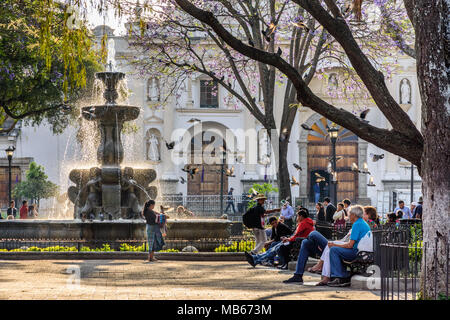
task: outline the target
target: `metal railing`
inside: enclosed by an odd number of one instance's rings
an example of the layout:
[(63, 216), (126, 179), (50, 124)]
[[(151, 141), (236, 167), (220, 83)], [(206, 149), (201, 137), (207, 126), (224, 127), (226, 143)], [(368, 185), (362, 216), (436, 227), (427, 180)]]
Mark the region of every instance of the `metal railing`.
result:
[[(59, 240), (45, 239), (0, 239), (0, 252), (50, 252), (48, 253), (60, 252), (148, 252), (148, 243), (146, 239), (103, 240), (62, 239)], [(250, 251), (254, 246), (254, 238), (251, 236), (233, 236), (227, 239), (219, 238), (213, 238), (194, 240), (172, 239), (166, 239), (163, 250), (173, 250), (181, 252), (184, 248), (194, 247), (200, 252), (237, 252)]]
[[(224, 213), (228, 215), (228, 219), (232, 221), (242, 221), (242, 215), (244, 214), (251, 199), (245, 195), (236, 195), (230, 196), (225, 194), (222, 198), (220, 195), (189, 195), (175, 194), (173, 195), (161, 195), (156, 198), (157, 203), (161, 203), (167, 206), (172, 207), (176, 210), (177, 206), (182, 206), (193, 213), (194, 217), (217, 218), (221, 216), (221, 199), (222, 199)], [(278, 195), (268, 195), (264, 208), (269, 209), (280, 208), (281, 206), (280, 200)], [(294, 198), (291, 204), (293, 206), (300, 205), (306, 205), (305, 199), (301, 198)], [(229, 202), (234, 204), (235, 211), (234, 213), (231, 205), (228, 207)], [(312, 214), (316, 211), (312, 208), (308, 208)]]
[[(381, 300), (410, 300), (423, 299), (446, 300), (450, 299), (449, 294), (449, 255), (450, 243), (444, 243), (439, 245), (437, 239), (435, 243), (424, 243), (418, 242), (410, 243), (388, 244), (381, 244), (381, 254), (382, 256), (380, 268), (381, 274)], [(432, 262), (432, 268), (427, 268), (427, 260), (422, 258), (431, 252)], [(438, 258), (438, 252), (443, 252), (444, 264)], [(426, 286), (428, 294), (425, 296), (424, 291)]]

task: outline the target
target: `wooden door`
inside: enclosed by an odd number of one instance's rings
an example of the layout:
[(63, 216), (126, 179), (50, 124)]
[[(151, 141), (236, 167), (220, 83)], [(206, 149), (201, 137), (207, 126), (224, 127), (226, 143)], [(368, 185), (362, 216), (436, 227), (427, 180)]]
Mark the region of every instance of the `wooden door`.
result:
[[(337, 185), (337, 193), (338, 201), (342, 201), (344, 198), (348, 198), (353, 202), (355, 202), (358, 196), (358, 177), (357, 173), (351, 171), (351, 165), (353, 162), (358, 163), (358, 146), (357, 142), (340, 142), (338, 141), (336, 145), (336, 157), (342, 156), (341, 160), (337, 161), (336, 166), (338, 184)], [(314, 141), (316, 142), (309, 142), (307, 150), (308, 154), (308, 179), (307, 184), (309, 187), (309, 198), (312, 203), (314, 201), (313, 186), (315, 177), (314, 173), (317, 172), (321, 174), (326, 180), (320, 183), (321, 191), (321, 201), (325, 195), (326, 197), (326, 185), (331, 179), (330, 175), (326, 172), (328, 163), (332, 153), (332, 147), (330, 142)]]

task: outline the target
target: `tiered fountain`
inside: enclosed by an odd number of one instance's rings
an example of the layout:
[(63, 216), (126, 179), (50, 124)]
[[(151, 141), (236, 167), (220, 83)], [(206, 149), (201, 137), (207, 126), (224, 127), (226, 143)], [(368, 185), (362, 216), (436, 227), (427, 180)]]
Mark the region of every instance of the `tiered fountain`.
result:
[(107, 102), (103, 105), (82, 107), (82, 116), (89, 121), (97, 121), (101, 136), (100, 143), (97, 153), (97, 157), (100, 167), (94, 167), (89, 170), (83, 169), (75, 169), (70, 172), (69, 179), (77, 185), (69, 187), (68, 194), (75, 207), (74, 218), (88, 219), (105, 218), (110, 220), (125, 219), (134, 219), (139, 217), (142, 205), (150, 198), (156, 198), (157, 192), (156, 187), (147, 186), (156, 179), (156, 172), (152, 169), (134, 169), (130, 167), (120, 167), (124, 157), (124, 151), (121, 139), (121, 133), (124, 122), (136, 119), (140, 112), (138, 107), (116, 104), (118, 96), (117, 88), (118, 82), (124, 78), (124, 74), (120, 72), (101, 72), (96, 75), (105, 85), (104, 97)]
[[(156, 172), (152, 169), (135, 169), (131, 167), (120, 167), (124, 157), (124, 151), (121, 139), (121, 133), (124, 122), (136, 119), (139, 115), (140, 111), (138, 107), (125, 105), (120, 105), (115, 102), (118, 97), (117, 88), (119, 81), (125, 78), (123, 72), (97, 72), (97, 76), (105, 85), (104, 97), (107, 102), (103, 105), (82, 107), (82, 116), (89, 121), (97, 121), (101, 136), (100, 142), (97, 152), (99, 167), (93, 167), (89, 169), (75, 169), (70, 172), (69, 179), (76, 184), (68, 189), (69, 199), (74, 203), (74, 220), (0, 220), (0, 238), (17, 239), (78, 239), (89, 240), (145, 239), (145, 225), (140, 216), (143, 204), (149, 199), (155, 199), (157, 195), (157, 188), (148, 185), (156, 179)], [(192, 241), (208, 238), (228, 238), (230, 234), (229, 229), (230, 221), (222, 219), (169, 219), (167, 239), (180, 239)]]

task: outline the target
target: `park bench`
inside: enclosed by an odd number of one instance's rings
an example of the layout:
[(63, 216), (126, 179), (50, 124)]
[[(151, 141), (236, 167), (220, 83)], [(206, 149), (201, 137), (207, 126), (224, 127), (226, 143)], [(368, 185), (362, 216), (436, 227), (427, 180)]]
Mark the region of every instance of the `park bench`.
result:
[[(351, 275), (360, 274), (364, 276), (368, 276), (371, 275), (366, 272), (368, 267), (374, 263), (374, 252), (360, 251), (354, 260), (350, 261), (343, 261), (344, 265), (350, 269)], [(318, 229), (316, 225), (316, 231), (323, 233), (320, 231), (326, 230), (326, 234), (331, 235), (331, 240), (335, 240), (343, 238), (348, 232), (351, 228), (350, 224), (346, 225), (345, 228), (336, 229), (331, 223), (329, 226), (321, 225)], [(297, 261), (299, 252), (301, 247), (301, 242), (306, 238), (297, 238), (294, 242), (290, 253), (290, 257), (291, 261)], [(321, 255), (317, 254), (312, 258), (320, 259)]]

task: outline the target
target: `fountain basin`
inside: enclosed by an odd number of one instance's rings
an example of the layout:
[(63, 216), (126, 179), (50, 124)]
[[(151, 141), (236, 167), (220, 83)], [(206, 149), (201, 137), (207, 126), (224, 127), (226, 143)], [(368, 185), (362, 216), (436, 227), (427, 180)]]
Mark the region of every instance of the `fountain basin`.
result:
[[(76, 239), (89, 241), (98, 240), (142, 240), (146, 239), (146, 226), (144, 220), (124, 220), (83, 222), (77, 219), (73, 220), (0, 220), (0, 238), (5, 239), (49, 239), (53, 240)], [(230, 229), (231, 221), (222, 219), (168, 219), (167, 225), (168, 230), (166, 239), (198, 240), (207, 238), (226, 239), (230, 237)]]

